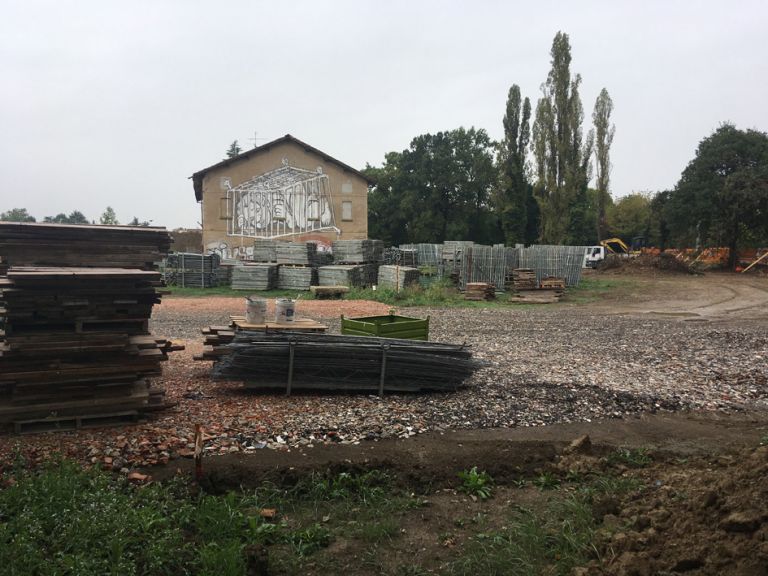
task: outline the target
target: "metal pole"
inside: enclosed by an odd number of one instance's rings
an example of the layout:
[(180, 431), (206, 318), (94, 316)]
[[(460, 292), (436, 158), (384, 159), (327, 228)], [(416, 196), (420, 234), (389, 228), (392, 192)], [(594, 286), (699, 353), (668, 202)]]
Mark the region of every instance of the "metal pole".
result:
[(296, 342), (294, 339), (289, 342), (289, 365), (287, 385), (286, 392), (286, 396), (290, 396), (291, 394), (293, 375), (294, 365), (294, 361)]
[(384, 388), (386, 373), (386, 368), (387, 352), (390, 347), (388, 344), (382, 344), (382, 358), (380, 378), (379, 389), (379, 397), (383, 398), (384, 394)]

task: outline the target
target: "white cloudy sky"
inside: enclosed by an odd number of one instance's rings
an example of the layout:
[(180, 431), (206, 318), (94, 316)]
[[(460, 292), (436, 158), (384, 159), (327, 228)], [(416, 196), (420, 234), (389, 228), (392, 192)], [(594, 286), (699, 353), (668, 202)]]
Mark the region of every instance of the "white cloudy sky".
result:
[(765, 43), (768, 3), (761, 1), (578, 1), (339, 1), (51, 0), (0, 0), (0, 211), (23, 206), (37, 217), (78, 209), (94, 220), (110, 204), (123, 222), (135, 216), (171, 227), (195, 226), (200, 217), (188, 175), (220, 160), (234, 138), (250, 148), (255, 131), (264, 141), (289, 133), (356, 167), (382, 163), (386, 151), (406, 149), (414, 135), (466, 126), (484, 127), (493, 138), (501, 138), (506, 93), (513, 82), (534, 100), (548, 71), (550, 42), (559, 29), (571, 35), (572, 71), (583, 74), (582, 94), (587, 119), (600, 88), (607, 87), (615, 103), (612, 187), (614, 195), (673, 187), (700, 140), (725, 120), (744, 128), (768, 130), (768, 51)]

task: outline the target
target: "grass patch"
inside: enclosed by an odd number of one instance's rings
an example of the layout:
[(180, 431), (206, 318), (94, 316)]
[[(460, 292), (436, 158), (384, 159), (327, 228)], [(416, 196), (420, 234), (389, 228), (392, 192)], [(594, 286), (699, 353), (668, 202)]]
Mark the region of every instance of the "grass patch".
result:
[(227, 286), (225, 287), (202, 288), (171, 286), (167, 286), (162, 290), (170, 292), (170, 296), (182, 298), (200, 298), (217, 296), (230, 297), (240, 297), (244, 298), (249, 295), (256, 294), (267, 299), (271, 298), (286, 297), (295, 299), (299, 296), (303, 299), (313, 299), (313, 295), (309, 292), (290, 290), (270, 290), (266, 291), (244, 290), (235, 290)]
[[(400, 531), (397, 514), (419, 504), (417, 500), (397, 490), (388, 475), (378, 472), (309, 475), (288, 488), (265, 484), (250, 493), (231, 493), (221, 496), (197, 494), (182, 480), (136, 487), (121, 477), (95, 470), (86, 470), (71, 462), (55, 462), (35, 471), (18, 470), (3, 478), (9, 485), (0, 491), (0, 564), (10, 576), (67, 574), (90, 575), (129, 574), (175, 575), (184, 573), (225, 576), (240, 576), (247, 573), (246, 548), (253, 545), (267, 546), (274, 573), (301, 573), (303, 562), (317, 562), (318, 553), (340, 536), (369, 542), (394, 539)], [(279, 514), (274, 521), (263, 519), (260, 510), (275, 507)]]
[(649, 452), (646, 448), (628, 448), (622, 447), (610, 453), (606, 458), (608, 463), (613, 466), (620, 464), (632, 468), (641, 468), (650, 464), (653, 460)]
[(446, 574), (458, 576), (482, 574), (489, 575), (530, 576), (544, 574), (569, 574), (573, 568), (584, 564), (594, 551), (592, 544), (596, 527), (591, 508), (586, 499), (578, 495), (573, 495), (562, 500), (550, 502), (543, 510), (519, 509), (515, 511), (504, 528), (495, 531), (479, 533), (472, 537), (460, 557), (449, 564)]
[(632, 280), (625, 278), (586, 276), (582, 276), (578, 286), (573, 287), (569, 287), (565, 294), (564, 301), (580, 304), (585, 304), (601, 300), (610, 295), (615, 296), (623, 294), (631, 287)]
[(409, 286), (399, 291), (389, 288), (379, 288), (375, 290), (368, 288), (353, 288), (345, 295), (345, 299), (351, 299), (369, 300), (400, 307), (434, 306), (449, 307), (473, 307), (482, 308), (511, 305), (506, 299), (506, 295), (498, 294), (498, 300), (486, 301), (473, 301), (465, 300), (463, 294), (448, 280), (437, 280), (426, 286), (418, 285)]

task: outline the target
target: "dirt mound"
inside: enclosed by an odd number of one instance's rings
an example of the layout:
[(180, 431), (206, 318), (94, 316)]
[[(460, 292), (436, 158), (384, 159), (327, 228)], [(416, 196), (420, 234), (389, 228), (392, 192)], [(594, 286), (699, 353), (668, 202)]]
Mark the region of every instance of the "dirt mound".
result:
[(768, 574), (768, 445), (734, 454), (692, 459), (668, 457), (643, 470), (626, 471), (625, 476), (633, 476), (641, 480), (645, 488), (632, 494), (624, 501), (594, 509), (602, 516), (601, 543), (597, 546), (603, 561), (594, 561), (581, 573), (617, 576), (641, 576), (657, 574), (682, 573), (705, 575), (733, 574), (747, 576)]
[(675, 255), (664, 253), (658, 254), (644, 254), (634, 257), (629, 257), (613, 254), (608, 254), (604, 260), (598, 265), (597, 270), (602, 272), (609, 271), (620, 271), (623, 273), (656, 273), (660, 272), (664, 273), (681, 274), (699, 274), (699, 272), (687, 262), (674, 256)]

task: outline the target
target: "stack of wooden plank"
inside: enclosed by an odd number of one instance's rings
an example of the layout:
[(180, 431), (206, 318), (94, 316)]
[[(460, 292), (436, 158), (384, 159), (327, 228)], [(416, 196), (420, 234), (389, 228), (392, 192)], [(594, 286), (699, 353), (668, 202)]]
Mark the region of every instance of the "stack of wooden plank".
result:
[(118, 226), (74, 225), (34, 223), (0, 222), (0, 254), (9, 266), (54, 266), (109, 267), (144, 269), (154, 269), (169, 250), (172, 239), (165, 228)]
[(495, 299), (495, 288), (493, 284), (480, 282), (473, 283), (467, 283), (464, 295), (464, 300), (479, 301), (489, 301)]
[(316, 264), (317, 246), (314, 242), (280, 242), (276, 244), (276, 263), (283, 264), (309, 266), (313, 266)]
[(237, 290), (269, 290), (273, 289), (277, 286), (278, 268), (278, 264), (262, 263), (257, 264), (245, 264), (234, 267), (232, 271), (231, 288)]
[(537, 280), (535, 271), (531, 269), (521, 268), (513, 269), (513, 285), (515, 290), (533, 290), (537, 288)]
[(164, 277), (166, 284), (184, 287), (210, 288), (220, 285), (219, 280), (220, 265), (221, 259), (217, 254), (206, 255), (191, 253), (171, 253), (166, 257)]
[(204, 348), (202, 354), (194, 355), (194, 359), (200, 361), (217, 361), (223, 356), (231, 352), (226, 345), (233, 341), (237, 332), (241, 330), (260, 330), (266, 332), (282, 331), (297, 332), (324, 333), (328, 327), (314, 320), (307, 318), (296, 318), (293, 322), (281, 324), (268, 322), (255, 329), (254, 325), (248, 324), (243, 316), (230, 316), (231, 322), (226, 326), (210, 326), (201, 330), (204, 337)]
[(277, 285), (278, 289), (293, 290), (308, 291), (312, 285), (317, 285), (317, 268), (306, 266), (292, 266), (280, 265), (279, 268)]
[(13, 423), (18, 431), (32, 430), (41, 425), (51, 428), (70, 428), (132, 418), (142, 412), (164, 407), (164, 389), (151, 386), (147, 378), (161, 374), (160, 365), (170, 351), (180, 349), (167, 340), (149, 335), (148, 323), (153, 305), (161, 300), (156, 288), (162, 285), (160, 272), (118, 268), (31, 267), (9, 267), (0, 281), (0, 321), (4, 329), (0, 334), (0, 423)]
[(381, 288), (393, 288), (399, 290), (419, 282), (420, 273), (418, 269), (410, 267), (394, 265), (381, 265), (378, 270), (378, 283)]
[(312, 334), (293, 332), (264, 332), (243, 330), (236, 332), (231, 342), (225, 345), (226, 354), (220, 355), (212, 370), (213, 379), (243, 381), (246, 388), (255, 389), (282, 387), (290, 393), (292, 389), (330, 389), (350, 391), (379, 392), (453, 391), (481, 366), (466, 346), (402, 339)]
[(226, 326), (210, 326), (201, 330), (204, 337), (204, 349), (202, 354), (194, 356), (194, 360), (211, 360), (216, 361), (222, 356), (229, 352), (224, 346), (230, 343), (234, 338), (237, 327), (233, 324)]
[(366, 239), (359, 240), (337, 240), (332, 243), (332, 249), (334, 258), (334, 262), (341, 264), (381, 263), (383, 259), (384, 246), (382, 240)]
[(272, 240), (262, 239), (254, 239), (254, 244), (252, 260), (255, 262), (261, 262), (268, 263), (277, 261), (277, 257), (276, 248), (277, 250), (276, 242)]

